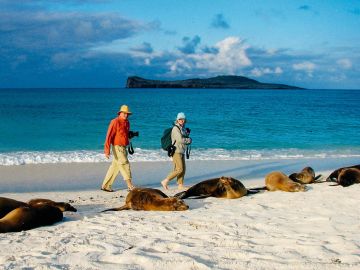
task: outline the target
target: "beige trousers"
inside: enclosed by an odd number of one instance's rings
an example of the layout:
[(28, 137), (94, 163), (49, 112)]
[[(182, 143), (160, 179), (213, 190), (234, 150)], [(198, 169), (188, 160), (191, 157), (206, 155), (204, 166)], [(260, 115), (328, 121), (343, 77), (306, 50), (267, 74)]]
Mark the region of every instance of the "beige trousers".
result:
[(183, 184), (184, 182), (185, 170), (186, 172), (185, 158), (184, 154), (178, 153), (174, 153), (173, 158), (172, 156), (173, 163), (174, 165), (173, 170), (167, 177), (168, 180), (172, 180), (173, 178), (177, 177), (177, 184)]
[(111, 189), (113, 183), (119, 172), (120, 172), (123, 177), (125, 181), (131, 180), (132, 176), (131, 175), (131, 171), (129, 162), (127, 157), (127, 153), (126, 146), (112, 145), (113, 160), (112, 163), (109, 168), (104, 179), (102, 186), (103, 189)]

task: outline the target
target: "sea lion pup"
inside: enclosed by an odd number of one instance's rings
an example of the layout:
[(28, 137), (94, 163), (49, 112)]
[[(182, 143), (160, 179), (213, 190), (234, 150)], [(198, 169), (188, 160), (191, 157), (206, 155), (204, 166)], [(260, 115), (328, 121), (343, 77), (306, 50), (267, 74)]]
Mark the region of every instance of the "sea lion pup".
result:
[[(203, 181), (194, 185), (187, 190), (173, 195), (178, 198), (183, 199), (191, 197), (201, 198), (212, 197), (221, 198), (234, 199), (239, 198), (248, 194), (249, 192), (239, 180), (229, 177), (221, 176), (223, 177), (211, 179)], [(251, 193), (258, 193), (256, 192), (250, 192)]]
[(360, 170), (356, 168), (347, 168), (342, 170), (341, 170), (339, 174), (337, 179), (337, 183), (342, 186), (345, 187), (358, 183), (360, 183)]
[(302, 184), (319, 183), (321, 182), (319, 182), (315, 181), (321, 177), (321, 175), (315, 176), (315, 171), (310, 167), (306, 167), (302, 169), (301, 172), (297, 173), (294, 173), (290, 175), (289, 174), (289, 178), (294, 181)]
[(360, 169), (360, 165), (354, 165), (352, 166), (344, 167), (337, 169), (330, 174), (326, 180), (328, 182), (337, 182), (338, 176), (340, 172), (344, 169), (353, 168)]
[(113, 208), (102, 211), (102, 212), (111, 211), (115, 211), (128, 210), (132, 209), (134, 210), (157, 211), (182, 211), (186, 210), (190, 207), (185, 204), (183, 200), (179, 199), (180, 198), (169, 197), (161, 191), (157, 189), (147, 188), (135, 188), (129, 192), (126, 198), (125, 205), (121, 207), (117, 208)]
[(32, 206), (49, 205), (54, 206), (60, 209), (62, 212), (67, 211), (73, 212), (77, 212), (77, 209), (70, 204), (69, 203), (61, 202), (56, 202), (48, 199), (36, 198), (38, 199), (33, 199), (28, 202), (28, 205)]
[(17, 232), (31, 229), (42, 226), (46, 226), (51, 225), (62, 220), (63, 219), (63, 215), (62, 211), (58, 208), (50, 205), (41, 205), (36, 207), (30, 206), (21, 206), (13, 210), (6, 215), (0, 219), (0, 233), (13, 232)]
[(19, 207), (23, 206), (27, 206), (28, 205), (24, 202), (18, 201), (13, 199), (2, 197), (0, 197), (0, 218), (4, 217), (7, 214), (13, 210)]
[(277, 171), (270, 173), (266, 175), (265, 179), (265, 183), (267, 190), (271, 191), (275, 191), (279, 190), (283, 191), (292, 192), (305, 191), (305, 186), (299, 183), (293, 181), (287, 176), (284, 173)]

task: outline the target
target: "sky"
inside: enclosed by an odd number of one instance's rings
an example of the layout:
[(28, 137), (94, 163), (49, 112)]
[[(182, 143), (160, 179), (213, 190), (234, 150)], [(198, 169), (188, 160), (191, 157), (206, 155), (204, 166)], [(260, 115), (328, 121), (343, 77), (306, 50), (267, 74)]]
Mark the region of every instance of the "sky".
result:
[(0, 88), (27, 88), (46, 87), (69, 88), (73, 87), (118, 88), (125, 87), (127, 76), (140, 76), (148, 79), (167, 80), (214, 77), (220, 75), (234, 75), (245, 76), (262, 82), (286, 84), (315, 89), (360, 89), (360, 0), (178, 0), (21, 0), (0, 0)]

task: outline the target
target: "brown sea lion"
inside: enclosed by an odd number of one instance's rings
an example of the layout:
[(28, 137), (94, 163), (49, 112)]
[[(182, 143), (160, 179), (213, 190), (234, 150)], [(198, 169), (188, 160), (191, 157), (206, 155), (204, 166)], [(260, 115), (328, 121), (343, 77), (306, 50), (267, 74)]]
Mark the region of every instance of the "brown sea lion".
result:
[(7, 214), (13, 210), (19, 207), (23, 206), (27, 206), (27, 204), (23, 202), (8, 198), (2, 197), (0, 197), (0, 218), (4, 217)]
[(187, 190), (173, 195), (178, 198), (183, 199), (191, 197), (201, 198), (212, 197), (221, 198), (234, 199), (239, 198), (248, 194), (249, 192), (245, 187), (239, 180), (229, 177), (221, 176), (223, 177), (211, 179), (203, 181), (194, 185)]
[(358, 183), (360, 183), (360, 170), (356, 168), (347, 168), (342, 170), (341, 170), (339, 174), (337, 179), (337, 183), (342, 186), (345, 187)]
[(132, 209), (134, 210), (157, 211), (182, 211), (186, 210), (190, 207), (183, 202), (180, 198), (169, 197), (161, 191), (157, 189), (147, 188), (135, 188), (129, 192), (126, 198), (125, 205), (121, 207), (117, 208), (113, 208), (102, 211), (102, 212), (111, 211), (115, 211), (128, 210)]
[(47, 205), (51, 205), (58, 208), (63, 212), (66, 211), (70, 211), (75, 212), (78, 210), (68, 203), (62, 202), (55, 202), (51, 200), (47, 199), (44, 199), (40, 198), (31, 200), (27, 203), (4, 197), (0, 197), (0, 218), (4, 217), (7, 214), (13, 210), (19, 207), (24, 206), (34, 206)]
[(37, 227), (51, 225), (62, 220), (63, 219), (63, 215), (62, 211), (58, 208), (50, 205), (35, 206), (37, 207), (29, 206), (21, 206), (11, 211), (2, 218), (0, 220), (0, 233), (13, 232), (17, 232), (32, 229)]
[(352, 168), (360, 169), (360, 165), (354, 165), (352, 166), (344, 167), (337, 169), (330, 174), (326, 180), (328, 182), (337, 182), (338, 176), (339, 174), (343, 169)]
[(77, 212), (77, 209), (70, 204), (69, 203), (61, 202), (56, 202), (48, 199), (36, 198), (38, 199), (33, 199), (28, 202), (28, 205), (33, 206), (46, 205), (50, 205), (54, 206), (58, 208), (63, 212), (68, 211), (73, 212)]
[(266, 188), (270, 191), (275, 191), (279, 190), (283, 191), (292, 192), (305, 191), (305, 185), (292, 181), (290, 178), (283, 173), (278, 171), (276, 171), (268, 174), (265, 178), (265, 182)]
[(322, 175), (315, 176), (315, 171), (310, 167), (306, 167), (302, 169), (301, 172), (297, 173), (292, 173), (294, 174), (289, 175), (289, 178), (294, 181), (299, 183), (304, 184), (316, 183), (316, 180), (320, 178), (321, 176)]

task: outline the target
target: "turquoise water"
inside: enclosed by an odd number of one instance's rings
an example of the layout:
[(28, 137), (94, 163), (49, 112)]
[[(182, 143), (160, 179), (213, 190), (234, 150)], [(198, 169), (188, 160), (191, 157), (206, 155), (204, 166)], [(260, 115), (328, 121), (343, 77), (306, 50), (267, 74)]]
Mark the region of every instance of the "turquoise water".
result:
[(166, 160), (167, 156), (160, 148), (160, 139), (163, 129), (169, 127), (178, 112), (183, 111), (187, 116), (193, 142), (191, 159), (264, 159), (268, 158), (360, 156), (360, 90), (244, 90), (222, 89), (209, 90), (205, 89), (0, 89), (0, 165), (57, 162), (93, 162), (104, 161), (102, 152), (107, 126), (116, 113), (121, 104), (128, 104), (133, 113), (130, 119), (132, 130), (140, 132), (140, 136), (132, 140), (136, 152), (131, 158), (135, 160)]

